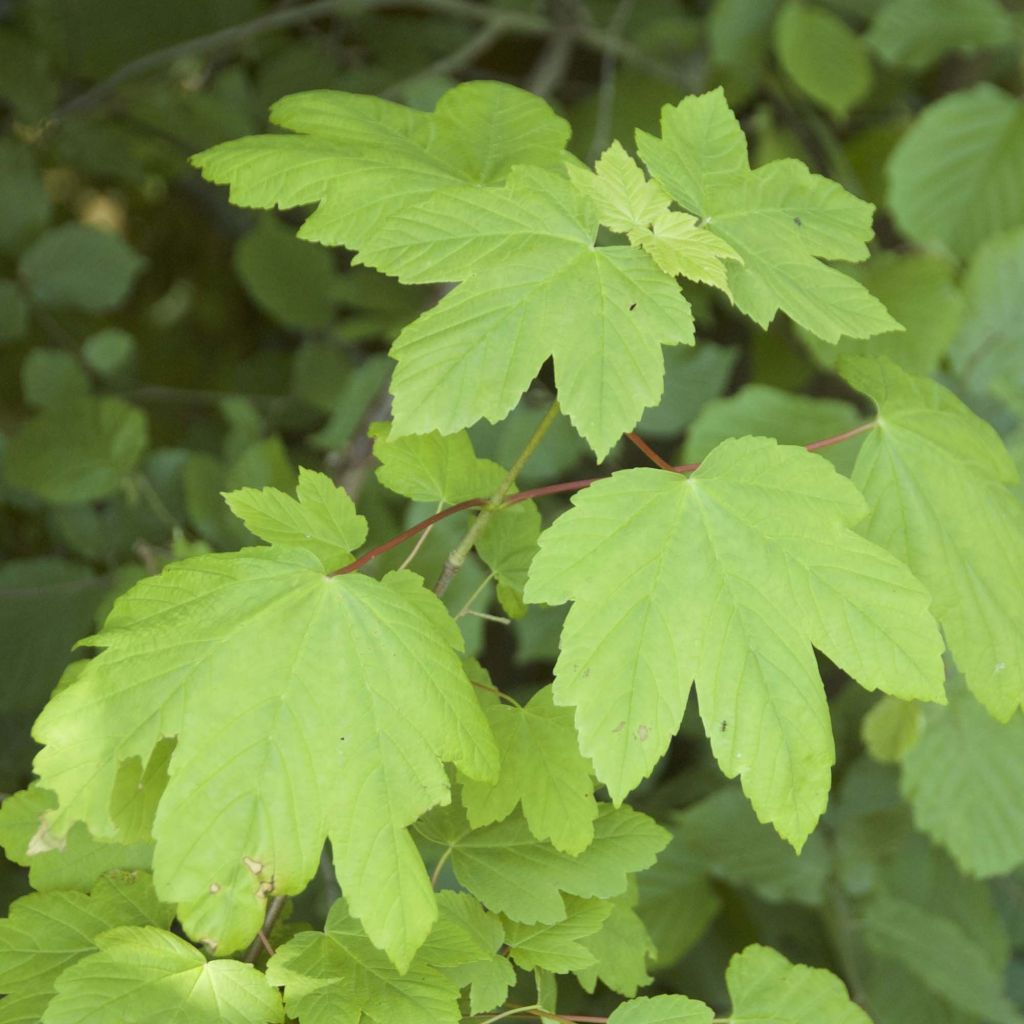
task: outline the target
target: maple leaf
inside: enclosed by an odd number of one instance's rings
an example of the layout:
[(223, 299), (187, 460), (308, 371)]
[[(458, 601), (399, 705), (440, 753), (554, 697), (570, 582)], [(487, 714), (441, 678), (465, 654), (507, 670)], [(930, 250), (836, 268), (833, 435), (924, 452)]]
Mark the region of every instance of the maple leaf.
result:
[(530, 602), (573, 603), (563, 630), (554, 688), (556, 702), (575, 706), (581, 748), (617, 803), (651, 771), (679, 727), (691, 684), (695, 680), (701, 715), (716, 758), (728, 778), (738, 776), (759, 817), (799, 849), (825, 808), (834, 753), (829, 714), (812, 644), (866, 687), (924, 700), (943, 701), (942, 639), (928, 610), (929, 594), (899, 560), (851, 530), (869, 511), (857, 489), (818, 455), (765, 438), (749, 437), (722, 442), (691, 477), (655, 469), (623, 470), (575, 495), (573, 508), (542, 535), (525, 594)]
[(330, 834), (339, 878), (369, 934), (397, 963), (406, 966), (436, 917), (436, 905), (420, 857), (404, 828), (450, 793), (443, 761), (452, 761), (469, 777), (491, 777), (497, 768), (493, 739), (456, 655), (462, 639), (444, 608), (412, 572), (391, 573), (381, 581), (353, 574), (326, 578), (316, 555), (296, 548), (268, 548), (188, 559), (139, 584), (118, 601), (102, 633), (87, 642), (105, 649), (70, 687), (56, 696), (36, 724), (36, 736), (46, 745), (35, 763), (43, 784), (59, 796), (50, 826), (59, 831), (82, 819), (98, 837), (117, 835), (109, 804), (121, 761), (147, 755), (163, 736), (179, 737), (154, 824), (154, 872), (159, 896), (174, 903), (189, 933), (226, 953), (247, 943), (261, 925), (268, 894), (300, 892), (316, 870), (324, 840)]

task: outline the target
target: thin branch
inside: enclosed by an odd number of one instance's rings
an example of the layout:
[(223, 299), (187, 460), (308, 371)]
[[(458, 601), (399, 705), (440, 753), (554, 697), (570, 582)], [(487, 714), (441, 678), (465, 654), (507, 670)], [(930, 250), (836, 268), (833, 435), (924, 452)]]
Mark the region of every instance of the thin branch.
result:
[(449, 507), (423, 520), (380, 545), (372, 549), (350, 563), (330, 575), (336, 576), (343, 575), (357, 571), (374, 559), (415, 536), (435, 523), (449, 516), (468, 509), (483, 507), (488, 504), (488, 499), (479, 498), (468, 500)]
[[(572, 493), (582, 490), (608, 477), (595, 477), (541, 486), (512, 494), (500, 497), (470, 499), (452, 506), (423, 520), (382, 544), (365, 553), (357, 559), (331, 574), (337, 576), (360, 570), (371, 561), (450, 515), (473, 508), (484, 508), (473, 527), (488, 517), (476, 532), (472, 527), (466, 536), (476, 540), (489, 518), (489, 512), (525, 501), (565, 493)], [(809, 451), (816, 451), (844, 441), (875, 428), (879, 424), (876, 419), (839, 434), (802, 446)], [(700, 461), (676, 466), (665, 463), (665, 469), (680, 474), (693, 472), (700, 468)], [(462, 556), (462, 562), (472, 546), (471, 541)], [(521, 455), (516, 467), (521, 468), (521, 461), (525, 461)], [(531, 447), (526, 457), (533, 452)]]
[(262, 927), (250, 945), (243, 959), (247, 963), (255, 963), (263, 949), (267, 949), (273, 956), (273, 950), (270, 945), (267, 937), (271, 932), (284, 907), (287, 896), (281, 895), (273, 898), (268, 906)]
[(489, 572), (473, 592), (460, 610), (454, 617), (456, 620), (470, 613), (473, 604), (481, 594), (494, 577), (494, 572)]
[(877, 420), (873, 420), (841, 433), (828, 438), (813, 442), (804, 446), (809, 451), (816, 451), (842, 442), (853, 437), (866, 432), (875, 428), (878, 424)]
[[(595, 122), (588, 154), (590, 161), (594, 162), (610, 141), (617, 87), (619, 53), (610, 47), (602, 53)], [(607, 32), (612, 38), (621, 39), (629, 20), (633, 13), (636, 0), (618, 0), (617, 6), (607, 24)]]
[(639, 435), (634, 432), (626, 434), (627, 439), (637, 447), (653, 464), (659, 468), (667, 470), (674, 471), (674, 467), (654, 451)]
[[(412, 9), (493, 24), (500, 23), (502, 32), (531, 36), (550, 36), (556, 29), (548, 18), (522, 11), (499, 10), (464, 0), (313, 0), (307, 3), (284, 9), (146, 54), (124, 65), (107, 78), (69, 100), (56, 110), (47, 123), (47, 128), (58, 124), (69, 115), (84, 112), (100, 105), (114, 95), (121, 86), (186, 57), (207, 54), (230, 48), (254, 37), (320, 19), (339, 18), (394, 8)], [(619, 60), (639, 67), (649, 75), (677, 85), (683, 83), (680, 71), (672, 65), (650, 57), (641, 50), (602, 29), (584, 25), (576, 37), (579, 43), (595, 51), (613, 53)]]
[(431, 888), (436, 890), (437, 884), (444, 866), (452, 854), (454, 847), (449, 846), (441, 855), (436, 864), (430, 878), (430, 882)]
[(451, 75), (471, 65), (480, 57), (491, 49), (497, 41), (509, 32), (509, 26), (506, 19), (496, 15), (493, 21), (487, 23), (463, 45), (431, 64), (389, 86), (381, 95), (387, 98), (399, 98), (406, 86), (422, 78)]
[[(432, 529), (434, 524), (431, 524), (422, 532), (415, 545), (399, 567), (399, 571), (406, 569), (415, 559), (424, 544)], [(442, 511), (444, 504), (442, 500), (438, 505), (435, 511), (435, 515)]]

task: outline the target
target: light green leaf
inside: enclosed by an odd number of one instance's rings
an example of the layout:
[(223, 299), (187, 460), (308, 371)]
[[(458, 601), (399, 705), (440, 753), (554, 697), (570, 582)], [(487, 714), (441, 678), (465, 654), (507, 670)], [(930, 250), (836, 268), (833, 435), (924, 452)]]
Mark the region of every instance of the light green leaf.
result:
[(88, 394), (90, 387), (89, 380), (78, 359), (70, 353), (62, 350), (43, 348), (33, 348), (27, 354), (21, 366), (21, 388), (26, 404), (38, 409), (56, 406)]
[(504, 931), (499, 915), (488, 913), (470, 894), (445, 891), (438, 894), (439, 917), (418, 956), (418, 961), (435, 966), (460, 988), (470, 986), (470, 1011), (474, 1014), (490, 1011), (505, 1001), (509, 989), (516, 981), (515, 970), (507, 958), (498, 952), (504, 941)]
[(254, 303), (268, 315), (286, 327), (302, 330), (322, 328), (330, 321), (334, 307), (332, 288), (335, 277), (331, 255), (324, 249), (297, 239), (293, 231), (274, 217), (265, 216), (236, 243), (233, 256), (234, 267), (240, 281)]
[(495, 577), (498, 584), (498, 596), (504, 605), (513, 609), (509, 614), (516, 618), (525, 613), (521, 596), (527, 580), (529, 568), (536, 553), (542, 523), (539, 511), (533, 502), (523, 501), (498, 510), (485, 527), (476, 544), (476, 552)]
[(920, 73), (950, 51), (970, 52), (1011, 43), (1013, 38), (1013, 22), (1011, 16), (998, 0), (944, 0), (939, 5), (927, 0), (890, 0), (879, 7), (866, 34), (867, 43), (887, 62)]
[(590, 764), (579, 752), (572, 710), (553, 705), (551, 687), (544, 687), (523, 708), (500, 703), (492, 703), (486, 710), (498, 748), (501, 765), (497, 782), (492, 784), (464, 780), (462, 791), (463, 801), (471, 827), (479, 828), (505, 818), (521, 803), (528, 827), (537, 839), (548, 840), (558, 849), (573, 855), (581, 853), (592, 842), (598, 806), (594, 798)]
[[(681, 457), (685, 463), (698, 462), (725, 439), (746, 434), (769, 436), (784, 444), (803, 445), (839, 434), (856, 426), (863, 418), (855, 406), (846, 401), (796, 394), (756, 382), (746, 384), (729, 396), (708, 401), (688, 429)], [(856, 440), (822, 449), (820, 454), (843, 472), (852, 469), (857, 447)]]
[(410, 435), (392, 439), (390, 423), (372, 424), (369, 432), (374, 442), (374, 454), (380, 464), (375, 471), (379, 481), (390, 490), (416, 501), (453, 504), (473, 498), (489, 498), (503, 481), (507, 471), (495, 462), (477, 457), (467, 434), (463, 431), (445, 436), (435, 431), (421, 435)]
[(819, 259), (864, 260), (871, 235), (872, 206), (846, 193), (837, 183), (813, 174), (798, 160), (779, 160), (750, 171), (745, 138), (720, 89), (662, 109), (662, 139), (638, 131), (638, 151), (651, 173), (686, 211), (701, 218), (709, 230), (731, 246), (743, 262), (728, 263), (728, 282), (737, 307), (765, 328), (779, 309), (816, 335), (832, 343), (840, 336), (866, 337), (899, 327), (877, 300), (853, 279), (821, 263)]
[(611, 912), (599, 931), (580, 942), (595, 958), (594, 966), (575, 971), (582, 988), (593, 993), (599, 980), (609, 988), (628, 998), (633, 998), (639, 988), (648, 984), (653, 980), (647, 972), (647, 959), (655, 957), (656, 949), (644, 924), (633, 908), (635, 893), (628, 893), (611, 901)]
[(229, 960), (208, 962), (200, 951), (173, 934), (153, 928), (121, 927), (105, 933), (96, 940), (99, 950), (68, 968), (57, 981), (57, 992), (42, 1018), (42, 1024), (122, 1024), (128, 1017), (139, 1024), (279, 1024), (285, 1020), (280, 996), (257, 969), (250, 964)]
[(574, 507), (543, 534), (526, 593), (529, 602), (575, 603), (566, 620), (555, 675), (555, 700), (575, 706), (581, 748), (617, 803), (651, 771), (678, 729), (693, 679), (713, 752), (727, 778), (739, 777), (756, 813), (799, 850), (825, 808), (834, 754), (828, 711), (812, 644), (866, 687), (909, 697), (943, 701), (942, 641), (930, 613), (927, 592), (896, 558), (851, 531), (868, 511), (859, 493), (824, 460), (802, 449), (780, 446), (770, 439), (749, 437), (721, 443), (692, 477), (649, 468), (621, 471), (574, 496)]
[(634, 230), (648, 228), (657, 217), (669, 209), (670, 197), (661, 185), (647, 179), (642, 170), (619, 143), (615, 140), (595, 163), (594, 172), (575, 166), (569, 166), (568, 172), (573, 184), (589, 198), (597, 210), (601, 222), (614, 232), (627, 235)]
[(0, 809), (0, 842), (8, 859), (29, 869), (29, 877), (32, 887), (40, 892), (55, 890), (72, 890), (90, 891), (99, 877), (113, 870), (149, 869), (152, 857), (152, 842), (142, 841), (130, 843), (94, 840), (83, 823), (75, 823), (64, 838), (50, 834), (43, 816), (57, 807), (53, 794), (33, 784), (28, 789), (6, 796)]
[(1024, 227), (994, 235), (980, 245), (973, 255), (964, 280), (967, 309), (960, 332), (952, 348), (951, 357), (954, 368), (972, 390), (991, 393), (1012, 399), (1024, 392), (1024, 348), (1020, 341), (1020, 327), (1024, 313)]
[(342, 899), (332, 907), (323, 932), (304, 931), (280, 947), (267, 965), (268, 984), (284, 987), (286, 1007), (290, 1016), (301, 1018), (304, 1024), (358, 1024), (361, 1020), (380, 1024), (422, 1024), (426, 1020), (443, 1024), (458, 1024), (460, 1017), (458, 1004), (459, 986), (421, 956), (414, 959), (402, 973), (369, 940), (357, 921), (350, 916)]
[(1005, 874), (1024, 864), (1024, 811), (1019, 796), (1024, 786), (1024, 719), (1018, 714), (1005, 724), (994, 721), (974, 699), (957, 687), (951, 691), (949, 707), (925, 715), (917, 743), (903, 756), (901, 787), (911, 807), (917, 827), (947, 849), (965, 873), (979, 878)]
[(958, 257), (969, 257), (982, 241), (997, 232), (1024, 224), (1024, 192), (1018, 186), (1024, 171), (1024, 102), (987, 82), (940, 98), (924, 110), (896, 146), (886, 166), (888, 185), (887, 203), (901, 231), (912, 241), (927, 248), (942, 245)]
[(142, 410), (118, 398), (84, 396), (44, 411), (26, 422), (12, 440), (6, 454), (5, 473), (8, 482), (54, 504), (74, 504), (102, 499), (116, 492), (122, 481), (135, 467), (149, 443), (147, 419)]
[(484, 185), (500, 185), (513, 164), (559, 165), (570, 129), (543, 101), (526, 92), (498, 82), (467, 82), (449, 91), (430, 115), (371, 96), (323, 91), (301, 93), (280, 99), (271, 110), (272, 122), (295, 133), (244, 138), (216, 146), (192, 159), (210, 181), (231, 186), (230, 201), (241, 206), (284, 209), (317, 202), (318, 206), (299, 231), (300, 238), (357, 250), (370, 243), (391, 218), (442, 189), (467, 197)]
[(566, 905), (562, 894), (609, 899), (626, 890), (627, 874), (649, 867), (668, 840), (668, 834), (650, 818), (625, 806), (616, 809), (602, 804), (595, 825), (595, 836), (588, 848), (574, 858), (533, 837), (523, 816), (517, 812), (501, 822), (473, 831), (455, 807), (445, 815), (444, 827), (439, 829), (430, 821), (421, 822), (417, 829), (428, 839), (452, 848), (451, 862), (459, 882), (489, 908), (519, 922), (554, 924), (566, 917)]
[(261, 924), (267, 896), (300, 892), (316, 870), (324, 838), (330, 834), (339, 879), (368, 933), (400, 966), (406, 966), (436, 917), (436, 905), (419, 855), (404, 828), (432, 806), (448, 800), (449, 784), (441, 762), (452, 761), (471, 778), (493, 776), (498, 764), (488, 727), (455, 653), (462, 639), (440, 602), (410, 573), (390, 573), (382, 582), (354, 574), (327, 579), (317, 558), (302, 550), (253, 548), (236, 554), (203, 556), (172, 564), (158, 577), (144, 580), (117, 601), (102, 633), (88, 642), (107, 649), (90, 663), (76, 684), (57, 695), (37, 722), (35, 734), (46, 746), (35, 763), (43, 784), (60, 796), (50, 824), (59, 832), (81, 819), (100, 837), (113, 832), (109, 802), (120, 760), (147, 756), (162, 736), (179, 736), (154, 826), (156, 885), (161, 897), (179, 904), (179, 915), (190, 934), (228, 953), (249, 942)]
[(885, 355), (911, 373), (928, 374), (934, 371), (948, 350), (965, 317), (964, 298), (954, 279), (954, 266), (949, 259), (931, 253), (880, 251), (863, 264), (848, 271), (882, 301), (903, 327), (905, 331), (889, 331), (867, 339), (841, 338), (836, 345), (830, 345), (805, 332), (803, 336), (817, 360), (827, 367), (834, 367), (841, 355)]
[(663, 373), (661, 345), (693, 344), (692, 315), (678, 288), (644, 252), (625, 246), (594, 247), (597, 219), (566, 179), (537, 169), (518, 168), (505, 189), (479, 190), (469, 197), (441, 194), (403, 215), (395, 216), (364, 259), (408, 280), (466, 280), (403, 332), (391, 350), (398, 363), (392, 387), (395, 398), (392, 437), (436, 429), (449, 434), (482, 418), (495, 422), (507, 416), (549, 356), (553, 356), (560, 405), (600, 458), (661, 394)]
[(1004, 964), (994, 961), (990, 953), (956, 922), (939, 913), (930, 911), (897, 896), (879, 895), (869, 903), (863, 922), (864, 937), (869, 947), (880, 956), (897, 961), (934, 991), (973, 1017), (1010, 1024), (1019, 1024), (1022, 1018), (1004, 992)]
[(650, 230), (638, 229), (631, 234), (631, 241), (641, 246), (664, 272), (672, 276), (680, 275), (688, 279), (714, 286), (731, 296), (728, 281), (728, 269), (723, 260), (742, 261), (736, 251), (726, 242), (689, 215), (667, 210), (654, 220)]
[(861, 735), (866, 749), (875, 760), (884, 763), (898, 763), (920, 738), (924, 720), (924, 710), (918, 703), (904, 701), (885, 695), (865, 714), (861, 724)]
[(18, 267), (19, 274), (37, 302), (47, 307), (79, 309), (88, 312), (97, 313), (114, 309), (126, 299), (145, 262), (135, 250), (118, 236), (76, 223), (67, 223), (48, 230), (34, 241), (22, 254)]
[(943, 628), (948, 645), (971, 690), (993, 715), (1006, 721), (1024, 699), (1024, 507), (1006, 486), (1017, 479), (1016, 469), (995, 431), (937, 383), (908, 375), (885, 359), (847, 358), (840, 363), (841, 372), (856, 389), (873, 398), (879, 410), (879, 426), (865, 437), (853, 477), (872, 509), (863, 528), (866, 536), (906, 563), (931, 591), (933, 610)]
[(712, 1024), (714, 1017), (714, 1011), (703, 1003), (680, 995), (659, 995), (652, 997), (642, 997), (630, 1000), (617, 1006), (609, 1018), (609, 1024)]
[(609, 900), (585, 899), (569, 896), (565, 900), (566, 917), (552, 924), (540, 923), (526, 924), (512, 920), (505, 923), (505, 933), (510, 955), (519, 967), (528, 971), (538, 968), (558, 973), (565, 973), (590, 967), (595, 963), (596, 957), (580, 940), (590, 937), (600, 930), (612, 911), (612, 904)]
[[(44, 1004), (54, 992), (54, 983), (69, 966), (95, 950), (97, 935), (119, 926), (152, 924), (167, 928), (172, 916), (156, 902), (149, 876), (140, 875), (131, 881), (99, 879), (90, 895), (72, 891), (34, 893), (13, 902), (7, 917), (0, 919), (0, 992), (6, 995), (3, 1005), (10, 999), (45, 997)], [(130, 898), (125, 898), (124, 887), (126, 883), (136, 890)]]
[(224, 498), (232, 512), (242, 520), (250, 531), (269, 543), (304, 548), (317, 556), (326, 571), (338, 569), (352, 560), (351, 552), (366, 540), (367, 521), (357, 514), (352, 499), (325, 474), (300, 467), (295, 498), (275, 488), (254, 489), (246, 488), (225, 494)]
[(851, 1001), (843, 982), (829, 971), (792, 963), (779, 953), (763, 946), (753, 945), (732, 957), (725, 978), (733, 1003), (733, 1012), (728, 1019), (733, 1024), (855, 1024), (872, 1024), (863, 1010)]
[(807, 96), (839, 119), (843, 118), (869, 94), (873, 78), (870, 60), (864, 42), (841, 18), (824, 7), (798, 0), (788, 0), (777, 16), (774, 26), (774, 49), (783, 70)]
[(597, 162), (594, 173), (572, 166), (568, 168), (570, 177), (575, 186), (590, 198), (598, 212), (601, 222), (614, 231), (628, 235), (631, 242), (647, 251), (662, 270), (671, 276), (681, 275), (692, 280), (708, 283), (728, 292), (724, 259), (740, 259), (727, 243), (699, 225), (695, 217), (669, 210), (670, 197), (658, 183), (647, 179), (641, 169), (618, 142), (614, 142)]

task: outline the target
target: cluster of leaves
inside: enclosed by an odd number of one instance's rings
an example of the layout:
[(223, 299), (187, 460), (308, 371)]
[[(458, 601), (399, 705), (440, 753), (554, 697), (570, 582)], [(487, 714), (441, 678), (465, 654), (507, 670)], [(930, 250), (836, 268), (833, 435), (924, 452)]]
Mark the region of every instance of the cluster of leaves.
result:
[(0, 309), (0, 457), (1, 847), (1, 1022), (146, 1021), (486, 1021), (513, 1016), (636, 1024), (764, 1021), (803, 1024), (967, 1024), (1022, 1020), (1024, 833), (1024, 518), (1016, 467), (1024, 450), (1024, 372), (1018, 327), (1024, 284), (1024, 111), (1020, 99), (1022, 13), (998, 0), (714, 0), (697, 14), (675, 0), (341, 2), (280, 5), (248, 0), (168, 7), (149, 0), (27, 0), (0, 25)]

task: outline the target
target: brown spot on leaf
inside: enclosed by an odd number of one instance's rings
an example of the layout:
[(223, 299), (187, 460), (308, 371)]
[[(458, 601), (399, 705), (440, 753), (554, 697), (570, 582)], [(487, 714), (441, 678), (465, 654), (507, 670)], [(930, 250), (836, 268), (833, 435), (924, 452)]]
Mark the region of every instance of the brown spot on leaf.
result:
[(621, 732), (625, 726), (625, 720), (621, 720), (613, 729), (612, 732), (617, 733)]
[(242, 858), (243, 862), (251, 873), (258, 876), (263, 870), (264, 866), (262, 862), (250, 857), (246, 856)]
[(650, 728), (644, 724), (639, 724), (635, 734), (637, 739), (641, 742), (646, 741), (650, 734)]
[(211, 883), (208, 890), (210, 894), (217, 894), (220, 890), (221, 886), (215, 882)]

